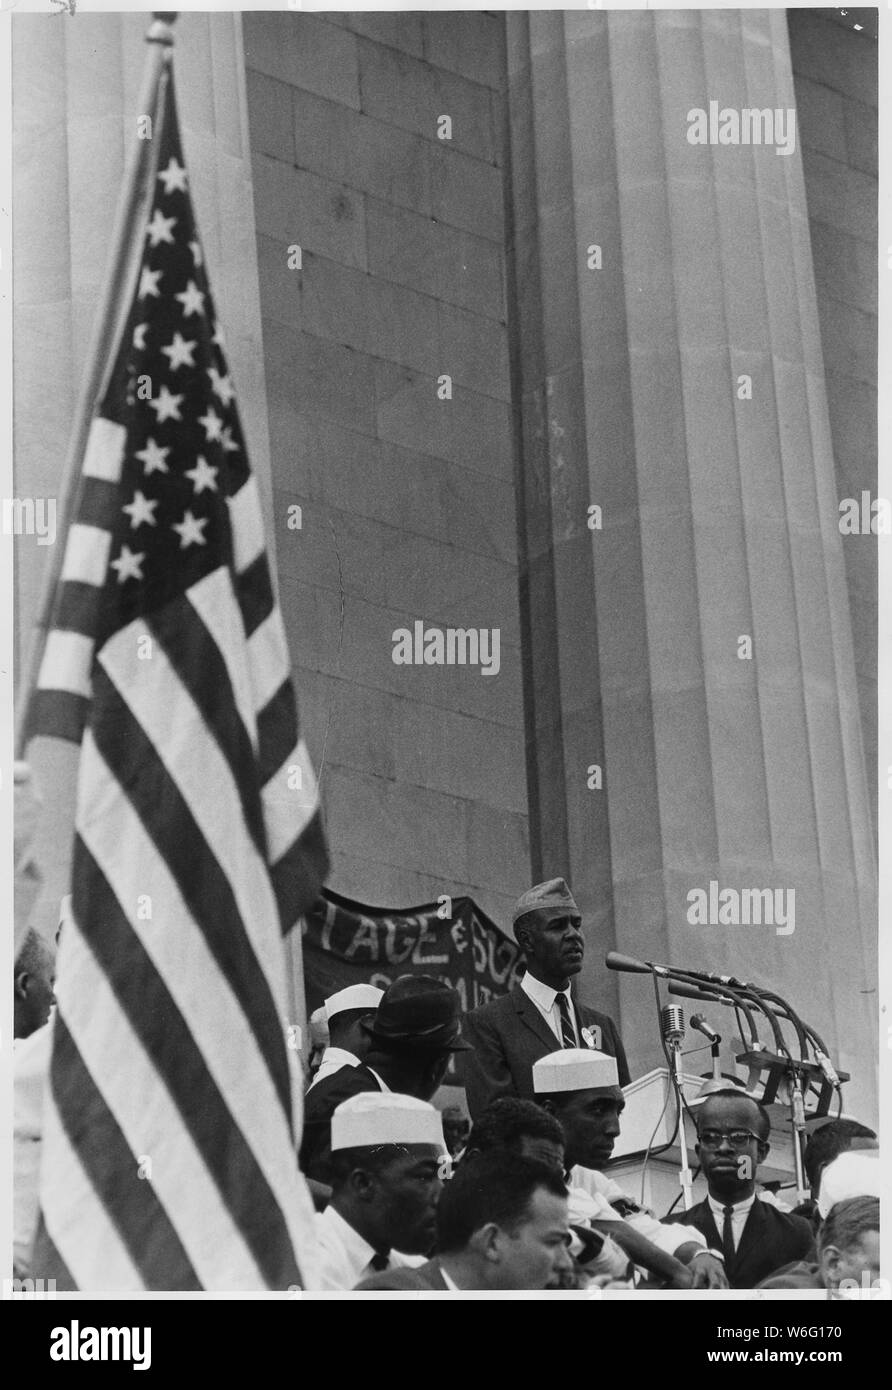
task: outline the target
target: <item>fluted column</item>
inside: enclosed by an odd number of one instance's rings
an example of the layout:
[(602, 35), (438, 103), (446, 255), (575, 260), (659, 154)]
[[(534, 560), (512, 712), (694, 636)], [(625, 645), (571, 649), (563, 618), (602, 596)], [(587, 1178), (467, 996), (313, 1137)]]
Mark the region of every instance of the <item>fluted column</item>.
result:
[[(137, 110), (147, 52), (148, 14), (78, 13), (75, 20), (58, 15), (18, 15), (13, 18), (14, 186), (15, 475), (17, 496), (58, 497), (75, 405), (91, 337), (94, 312), (106, 272), (110, 234), (127, 162), (137, 135)], [(240, 14), (181, 14), (175, 25), (174, 74), (186, 163), (218, 316), (226, 334), (227, 350), (251, 458), (269, 514), (271, 506), (269, 449)], [(38, 923), (52, 932), (59, 896), (67, 890), (77, 751), (54, 740), (36, 740), (29, 751), (46, 799), (37, 849), (47, 881), (37, 912)], [(49, 549), (24, 536), (17, 541), (17, 656), (20, 673), (26, 656)]]
[[(567, 872), (593, 927), (585, 993), (610, 1005), (612, 983), (597, 963), (605, 947), (763, 980), (785, 994), (825, 1035), (853, 1079), (848, 1107), (872, 1114), (875, 1104), (875, 870), (800, 150), (784, 155), (770, 145), (693, 145), (687, 139), (692, 108), (793, 109), (795, 103), (784, 12), (714, 11), (534, 13), (508, 16), (516, 301), (515, 377), (524, 405), (519, 471), (529, 655), (526, 707), (539, 744), (531, 751), (532, 837), (543, 872)], [(699, 925), (688, 921), (689, 892), (718, 887), (795, 890), (795, 931), (782, 935), (767, 925)], [(620, 999), (624, 1035), (638, 1069), (659, 1059), (648, 991), (638, 977), (623, 977)], [(603, 762), (604, 790), (589, 790), (587, 768)], [(588, 530), (587, 508), (602, 508), (602, 530)], [(601, 247), (601, 269), (588, 267), (592, 245)]]

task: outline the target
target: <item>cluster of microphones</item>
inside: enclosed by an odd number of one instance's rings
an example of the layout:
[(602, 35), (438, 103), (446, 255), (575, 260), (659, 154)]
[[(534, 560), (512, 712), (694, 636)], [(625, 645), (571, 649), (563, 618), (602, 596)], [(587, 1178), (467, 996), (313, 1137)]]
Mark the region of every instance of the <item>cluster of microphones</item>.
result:
[[(606, 957), (606, 966), (613, 971), (646, 974), (667, 981), (669, 993), (675, 996), (729, 1007), (735, 1010), (745, 1050), (736, 1060), (759, 1072), (766, 1070), (770, 1073), (763, 1100), (774, 1099), (780, 1078), (785, 1075), (792, 1080), (795, 1094), (799, 1094), (799, 1085), (819, 1082), (818, 1113), (825, 1113), (832, 1092), (840, 1093), (841, 1084), (849, 1075), (837, 1073), (828, 1055), (826, 1046), (818, 1032), (801, 1018), (789, 1003), (775, 992), (750, 982), (741, 981), (734, 976), (679, 968), (643, 961), (611, 950)], [(661, 1024), (665, 1046), (678, 1050), (685, 1035), (684, 1011), (680, 1005), (665, 1005), (661, 1011)], [(698, 1013), (691, 1017), (689, 1025), (707, 1038), (716, 1057), (722, 1036)], [(773, 1050), (760, 1040), (756, 1022), (758, 1014), (764, 1019), (770, 1031)], [(782, 1023), (791, 1027), (795, 1035), (794, 1053), (785, 1038)]]

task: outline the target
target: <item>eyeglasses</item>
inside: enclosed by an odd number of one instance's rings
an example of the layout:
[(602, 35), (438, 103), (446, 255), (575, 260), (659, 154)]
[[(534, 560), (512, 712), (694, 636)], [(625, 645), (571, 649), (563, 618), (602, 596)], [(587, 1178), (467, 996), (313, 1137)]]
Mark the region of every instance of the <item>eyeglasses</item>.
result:
[(699, 1141), (701, 1146), (711, 1149), (718, 1149), (726, 1139), (734, 1149), (745, 1149), (752, 1139), (758, 1141), (759, 1136), (751, 1131), (743, 1129), (728, 1131), (704, 1130), (699, 1133)]

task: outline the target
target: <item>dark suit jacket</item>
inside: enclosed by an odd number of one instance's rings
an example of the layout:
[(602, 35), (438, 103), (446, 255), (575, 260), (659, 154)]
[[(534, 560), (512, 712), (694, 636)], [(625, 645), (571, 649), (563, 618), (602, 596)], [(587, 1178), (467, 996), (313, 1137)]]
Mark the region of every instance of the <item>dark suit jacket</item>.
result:
[[(815, 1261), (815, 1251), (812, 1227), (805, 1218), (784, 1213), (756, 1197), (741, 1235), (733, 1260), (726, 1263), (726, 1274), (732, 1288), (751, 1289), (783, 1266), (800, 1261)], [(705, 1236), (709, 1247), (722, 1250), (721, 1236), (705, 1198), (689, 1210), (675, 1213), (664, 1219), (669, 1222), (694, 1226)]]
[(373, 1092), (381, 1089), (375, 1076), (364, 1064), (357, 1067), (345, 1066), (312, 1087), (304, 1096), (304, 1112), (303, 1135), (300, 1152), (300, 1167), (304, 1174), (320, 1182), (330, 1184), (332, 1178), (330, 1164), (331, 1117), (335, 1108), (343, 1101), (362, 1092)]
[[(462, 1024), (462, 1036), (474, 1049), (459, 1055), (460, 1074), (466, 1088), (468, 1108), (472, 1119), (476, 1119), (491, 1101), (504, 1095), (533, 1099), (532, 1066), (541, 1058), (559, 1049), (560, 1045), (538, 1009), (517, 984), (509, 993), (465, 1015)], [(630, 1077), (622, 1042), (611, 1018), (574, 1002), (578, 1026), (593, 1029), (596, 1047), (616, 1057), (620, 1085), (628, 1084)]]
[(404, 1290), (419, 1291), (430, 1290), (445, 1291), (447, 1287), (437, 1260), (434, 1259), (423, 1265), (412, 1268), (398, 1268), (387, 1270), (367, 1278), (356, 1286), (356, 1291), (387, 1291)]

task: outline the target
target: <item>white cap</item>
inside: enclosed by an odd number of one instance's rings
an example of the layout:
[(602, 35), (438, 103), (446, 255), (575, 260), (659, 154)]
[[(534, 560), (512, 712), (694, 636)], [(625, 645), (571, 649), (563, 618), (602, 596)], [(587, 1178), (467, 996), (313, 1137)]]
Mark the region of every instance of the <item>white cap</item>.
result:
[(822, 1218), (826, 1218), (832, 1207), (840, 1201), (859, 1196), (880, 1196), (880, 1167), (878, 1150), (853, 1150), (842, 1153), (823, 1170), (817, 1200), (818, 1208)]
[(389, 1092), (364, 1092), (349, 1098), (336, 1107), (331, 1118), (331, 1150), (399, 1144), (428, 1144), (436, 1146), (438, 1152), (446, 1152), (440, 1113), (433, 1105), (411, 1096)]
[(554, 1052), (538, 1060), (532, 1067), (534, 1093), (545, 1094), (612, 1087), (618, 1086), (618, 1075), (616, 1059), (608, 1054), (592, 1049), (568, 1049)]
[(359, 1009), (376, 1010), (384, 993), (381, 989), (365, 984), (357, 984), (343, 989), (324, 1000), (326, 1018), (330, 1021), (334, 1016), (350, 1010)]

